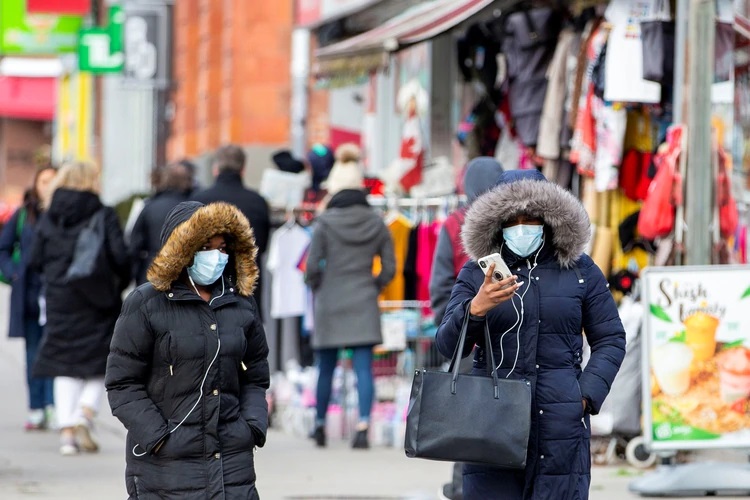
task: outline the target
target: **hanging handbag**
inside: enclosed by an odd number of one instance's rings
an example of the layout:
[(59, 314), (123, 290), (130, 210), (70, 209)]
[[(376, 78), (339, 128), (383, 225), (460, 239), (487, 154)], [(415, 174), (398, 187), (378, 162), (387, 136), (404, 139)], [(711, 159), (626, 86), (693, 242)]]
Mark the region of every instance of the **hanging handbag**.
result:
[(448, 372), (418, 370), (414, 376), (406, 424), (405, 450), (407, 457), (478, 464), (511, 469), (523, 469), (526, 464), (531, 415), (531, 386), (530, 381), (499, 379), (486, 319), (484, 325), (485, 344), (491, 366), (491, 377), (459, 374), (460, 357), (464, 350), (470, 318), (470, 309), (467, 301), (466, 312), (457, 347), (453, 355)]
[(670, 19), (669, 7), (664, 0), (658, 0), (656, 7), (656, 19), (640, 22), (643, 57), (643, 79), (661, 84), (672, 85), (674, 77), (675, 22)]
[(682, 151), (683, 129), (679, 126), (672, 126), (668, 134), (668, 143), (664, 147), (667, 151), (660, 151), (653, 160), (657, 166), (657, 173), (649, 188), (648, 194), (641, 209), (638, 222), (638, 230), (642, 237), (651, 240), (669, 235), (674, 227), (676, 206), (681, 205), (682, 193), (682, 179), (677, 169), (677, 162)]

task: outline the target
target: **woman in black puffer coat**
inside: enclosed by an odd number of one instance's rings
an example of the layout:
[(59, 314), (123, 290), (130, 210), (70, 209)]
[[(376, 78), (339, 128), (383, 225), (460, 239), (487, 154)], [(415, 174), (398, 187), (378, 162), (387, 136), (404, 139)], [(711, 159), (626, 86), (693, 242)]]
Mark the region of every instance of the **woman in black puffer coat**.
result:
[(251, 296), (258, 277), (257, 248), (248, 220), (232, 205), (219, 203), (206, 206), (197, 202), (183, 202), (168, 215), (162, 233), (162, 247), (148, 272), (149, 282), (137, 288), (126, 300), (113, 337), (105, 381), (113, 413), (128, 429), (126, 485), (130, 499), (259, 499), (255, 486), (253, 449), (265, 445), (268, 411), (265, 394), (269, 386), (268, 347), (256, 303)]

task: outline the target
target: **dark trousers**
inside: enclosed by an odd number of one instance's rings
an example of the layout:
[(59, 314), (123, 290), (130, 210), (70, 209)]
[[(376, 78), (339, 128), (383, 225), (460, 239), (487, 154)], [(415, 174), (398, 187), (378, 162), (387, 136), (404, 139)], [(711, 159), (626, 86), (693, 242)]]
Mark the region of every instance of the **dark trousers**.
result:
[[(359, 420), (369, 422), (374, 396), (374, 384), (372, 370), (373, 353), (372, 346), (353, 347), (353, 367), (357, 377), (357, 387), (359, 403)], [(324, 422), (331, 396), (333, 377), (338, 360), (339, 349), (338, 348), (316, 350), (318, 360), (319, 374), (317, 388), (316, 423), (321, 426)]]
[(32, 376), (32, 370), (43, 336), (44, 331), (42, 326), (40, 326), (37, 319), (27, 319), (25, 323), (26, 357), (26, 363), (27, 381), (29, 396), (29, 410), (43, 409), (47, 406), (53, 404), (53, 378), (40, 378)]

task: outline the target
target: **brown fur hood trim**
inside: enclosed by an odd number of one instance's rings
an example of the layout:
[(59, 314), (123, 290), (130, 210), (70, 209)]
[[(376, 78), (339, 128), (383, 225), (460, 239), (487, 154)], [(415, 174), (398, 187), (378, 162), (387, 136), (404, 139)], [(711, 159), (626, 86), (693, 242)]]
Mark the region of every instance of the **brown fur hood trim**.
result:
[[(254, 291), (259, 275), (259, 271), (256, 261), (258, 251), (252, 229), (247, 218), (233, 205), (225, 203), (214, 203), (203, 207), (196, 203), (180, 210), (182, 203), (171, 212), (165, 223), (165, 231), (172, 225), (174, 229), (168, 234), (163, 231), (162, 240), (166, 239), (148, 271), (147, 278), (154, 288), (163, 292), (168, 291), (192, 260), (194, 255), (209, 238), (218, 234), (227, 235), (230, 260), (225, 274), (233, 275), (238, 292), (241, 296), (250, 296)], [(234, 264), (234, 272), (228, 267)]]

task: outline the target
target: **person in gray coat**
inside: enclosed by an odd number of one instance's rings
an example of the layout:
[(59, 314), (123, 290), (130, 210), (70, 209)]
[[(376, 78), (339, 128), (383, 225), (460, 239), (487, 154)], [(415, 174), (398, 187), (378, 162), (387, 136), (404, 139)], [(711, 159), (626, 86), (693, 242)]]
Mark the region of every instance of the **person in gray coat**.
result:
[[(312, 342), (316, 352), (319, 369), (317, 390), (316, 427), (312, 437), (320, 448), (326, 446), (325, 419), (330, 398), (333, 376), (340, 348), (353, 348), (353, 366), (357, 376), (357, 387), (359, 399), (359, 421), (355, 438), (352, 445), (355, 449), (369, 448), (368, 435), (370, 413), (374, 397), (374, 387), (372, 371), (373, 347), (382, 342), (380, 315), (378, 297), (382, 289), (393, 279), (395, 272), (395, 255), (390, 233), (382, 220), (369, 205), (360, 184), (356, 182), (332, 196), (325, 211), (319, 216), (313, 235), (307, 262), (306, 281), (313, 291), (314, 301), (315, 327)], [(381, 270), (377, 276), (373, 276), (373, 259), (380, 256)]]

